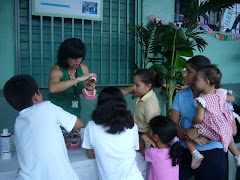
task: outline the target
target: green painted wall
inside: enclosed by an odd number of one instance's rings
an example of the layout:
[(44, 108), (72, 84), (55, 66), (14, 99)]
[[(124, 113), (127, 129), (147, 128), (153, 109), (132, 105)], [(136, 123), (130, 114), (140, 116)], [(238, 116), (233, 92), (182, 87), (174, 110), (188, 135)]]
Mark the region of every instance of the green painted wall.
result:
[(143, 0), (143, 11), (142, 9), (143, 15), (143, 24), (145, 24), (149, 22), (149, 18), (151, 15), (155, 15), (154, 16), (167, 21), (173, 21), (174, 19), (174, 11), (175, 1), (173, 0)]
[(1, 0), (0, 7), (0, 90), (4, 88), (3, 87), (6, 81), (15, 74), (15, 46), (14, 25), (14, 0)]
[(236, 41), (221, 41), (215, 38), (208, 34), (201, 36), (207, 41), (208, 45), (203, 53), (196, 52), (195, 54), (201, 54), (206, 56), (213, 62), (211, 63), (217, 64), (223, 75), (222, 80), (222, 84), (235, 83), (240, 83), (240, 73), (239, 69), (240, 65), (240, 40)]

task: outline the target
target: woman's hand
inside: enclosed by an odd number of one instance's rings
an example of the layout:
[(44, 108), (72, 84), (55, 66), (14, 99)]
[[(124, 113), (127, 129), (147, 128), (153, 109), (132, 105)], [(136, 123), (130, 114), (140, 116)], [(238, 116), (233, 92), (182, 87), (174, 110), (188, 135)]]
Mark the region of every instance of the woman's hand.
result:
[(76, 78), (77, 84), (78, 82), (82, 82), (86, 81), (92, 77), (92, 74), (90, 73), (85, 73), (81, 76)]
[(189, 138), (187, 139), (193, 140), (198, 137), (199, 137), (198, 130), (197, 128), (190, 128), (192, 129), (188, 129), (186, 133), (184, 138)]
[(200, 145), (201, 146), (206, 144), (210, 142), (210, 140), (206, 137), (202, 136), (198, 134), (198, 129), (196, 128), (190, 128), (192, 129), (188, 129), (186, 134), (185, 139), (191, 140)]
[(154, 141), (148, 136), (146, 135), (148, 134), (144, 134), (141, 136), (144, 142), (150, 147), (151, 147), (151, 144), (155, 149), (156, 147), (156, 145)]
[(88, 81), (86, 85), (86, 89), (90, 91), (93, 91), (91, 90), (95, 89), (96, 86), (95, 83), (94, 83), (90, 81)]
[(210, 142), (210, 140), (206, 137), (200, 136), (196, 138), (193, 140), (193, 141), (201, 146), (206, 144)]

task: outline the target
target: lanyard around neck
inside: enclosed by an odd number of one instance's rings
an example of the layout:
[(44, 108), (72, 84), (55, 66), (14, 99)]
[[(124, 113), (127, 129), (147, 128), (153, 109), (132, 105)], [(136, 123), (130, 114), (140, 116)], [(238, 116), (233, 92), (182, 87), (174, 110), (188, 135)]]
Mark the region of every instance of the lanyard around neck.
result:
[[(76, 96), (77, 96), (76, 92), (77, 84), (73, 85), (75, 86), (72, 86), (74, 94), (73, 95), (73, 99), (76, 100)], [(75, 80), (77, 77), (77, 72), (78, 72), (76, 68), (75, 76)], [(68, 74), (69, 80), (71, 80), (70, 77), (69, 72)]]

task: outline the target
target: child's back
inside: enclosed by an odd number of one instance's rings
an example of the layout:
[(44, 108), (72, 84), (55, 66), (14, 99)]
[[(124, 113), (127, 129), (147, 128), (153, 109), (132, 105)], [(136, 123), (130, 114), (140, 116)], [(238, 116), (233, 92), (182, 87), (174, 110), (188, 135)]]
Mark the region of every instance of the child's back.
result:
[(99, 94), (97, 105), (95, 109), (92, 114), (93, 121), (89, 121), (85, 129), (84, 134), (84, 139), (82, 145), (82, 147), (87, 149), (88, 157), (91, 158), (95, 158), (98, 166), (99, 178), (101, 180), (144, 180), (136, 164), (136, 152), (139, 148), (139, 144), (138, 129), (136, 124), (134, 124), (133, 118), (131, 112), (127, 108), (127, 104), (122, 93), (119, 88), (113, 87), (104, 88)]
[(170, 148), (160, 148), (162, 149), (154, 148), (147, 148), (145, 151), (145, 159), (147, 162), (151, 162), (150, 174), (149, 175), (149, 180), (177, 180), (179, 175), (179, 167), (178, 165), (174, 166), (172, 166), (172, 159), (170, 156)]
[(66, 149), (64, 140), (62, 137), (62, 133), (59, 125), (63, 125), (69, 132), (75, 123), (76, 117), (68, 113), (67, 113), (57, 106), (56, 106), (49, 101), (46, 101), (30, 107), (20, 111), (19, 115), (16, 119), (14, 130), (16, 148), (18, 157), (18, 161), (21, 168), (18, 179), (32, 179), (36, 180), (51, 179), (60, 179), (64, 180), (69, 179), (73, 180), (78, 178), (76, 174), (70, 165)]
[(179, 142), (172, 143), (174, 139), (177, 135), (177, 129), (175, 123), (170, 119), (166, 117), (161, 116), (157, 116), (153, 118), (152, 118), (150, 122), (150, 129), (148, 133), (143, 135), (144, 136), (150, 136), (150, 137), (155, 144), (156, 148), (147, 148), (145, 151), (145, 159), (146, 161), (151, 163), (150, 168), (149, 176), (149, 180), (175, 180), (179, 179), (179, 165), (181, 150)]
[(83, 126), (82, 120), (71, 114), (65, 111), (61, 108), (53, 104), (49, 101), (43, 102), (42, 96), (38, 88), (36, 81), (29, 75), (17, 75), (7, 81), (4, 87), (4, 95), (6, 99), (13, 108), (19, 111), (19, 115), (16, 119), (14, 130), (15, 143), (18, 161), (20, 166), (20, 169), (17, 180), (67, 180), (77, 180), (78, 178), (70, 164), (64, 140), (60, 127), (61, 126), (65, 128), (69, 132), (74, 128), (79, 128)]

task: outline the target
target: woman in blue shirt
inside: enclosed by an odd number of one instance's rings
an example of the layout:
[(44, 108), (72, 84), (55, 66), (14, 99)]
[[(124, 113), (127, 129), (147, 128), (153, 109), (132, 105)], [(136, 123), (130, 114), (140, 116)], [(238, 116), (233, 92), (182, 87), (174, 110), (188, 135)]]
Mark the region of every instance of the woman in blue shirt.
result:
[[(201, 130), (192, 127), (192, 121), (196, 114), (196, 108), (194, 104), (194, 98), (198, 97), (201, 92), (197, 91), (194, 84), (196, 76), (197, 71), (201, 68), (207, 66), (211, 64), (210, 60), (204, 56), (199, 55), (191, 58), (187, 63), (186, 67), (186, 71), (183, 76), (184, 76), (184, 84), (189, 86), (188, 88), (182, 91), (178, 92), (174, 100), (173, 104), (171, 108), (171, 119), (177, 124), (178, 132), (178, 136), (180, 139), (181, 146), (183, 147), (184, 158), (180, 164), (179, 179), (182, 180), (188, 180), (193, 174), (196, 180), (210, 180), (214, 179), (219, 180), (223, 179), (225, 173), (226, 167), (226, 161), (225, 154), (223, 150), (223, 146), (220, 142), (214, 141), (210, 141), (206, 138), (200, 136)], [(199, 150), (204, 157), (200, 167), (196, 169), (191, 169), (191, 161), (192, 159), (190, 151), (187, 148), (184, 139), (188, 139), (193, 140), (196, 144), (197, 149)]]

